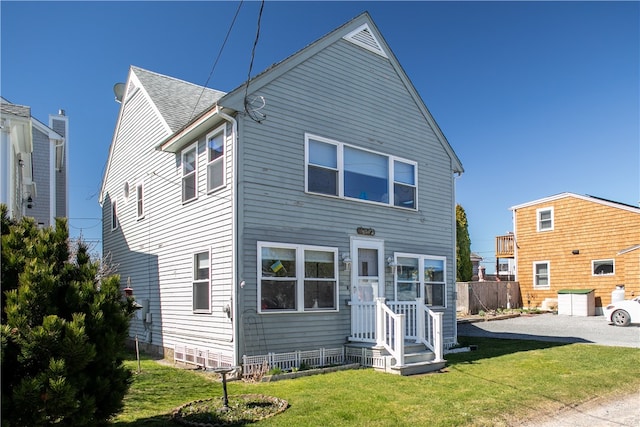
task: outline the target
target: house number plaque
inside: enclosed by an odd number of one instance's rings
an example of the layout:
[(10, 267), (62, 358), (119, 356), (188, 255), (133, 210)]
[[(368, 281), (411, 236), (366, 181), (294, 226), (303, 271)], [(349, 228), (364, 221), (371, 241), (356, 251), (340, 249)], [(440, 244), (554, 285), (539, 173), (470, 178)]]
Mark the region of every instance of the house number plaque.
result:
[(357, 230), (357, 234), (360, 235), (374, 236), (375, 234), (375, 230), (372, 228), (358, 227)]

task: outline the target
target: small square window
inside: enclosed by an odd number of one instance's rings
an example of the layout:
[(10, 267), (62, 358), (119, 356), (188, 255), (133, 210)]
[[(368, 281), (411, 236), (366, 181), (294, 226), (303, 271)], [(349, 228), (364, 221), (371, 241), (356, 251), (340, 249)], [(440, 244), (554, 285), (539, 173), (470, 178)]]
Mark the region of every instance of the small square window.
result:
[(606, 259), (604, 260), (596, 260), (592, 261), (592, 275), (596, 276), (613, 275), (615, 274), (615, 264), (613, 259)]

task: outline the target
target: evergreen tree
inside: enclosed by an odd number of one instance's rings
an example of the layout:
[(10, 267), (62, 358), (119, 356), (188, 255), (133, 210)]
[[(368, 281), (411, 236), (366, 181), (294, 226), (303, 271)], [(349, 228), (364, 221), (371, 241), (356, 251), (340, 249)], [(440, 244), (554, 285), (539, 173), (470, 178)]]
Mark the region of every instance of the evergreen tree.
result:
[(132, 374), (123, 365), (125, 347), (132, 308), (132, 299), (123, 299), (119, 289), (119, 277), (113, 276), (97, 281), (99, 262), (92, 261), (86, 246), (81, 241), (71, 257), (66, 219), (57, 219), (55, 228), (38, 229), (34, 221), (27, 217), (16, 223), (8, 218), (6, 206), (1, 205), (1, 224), (2, 240), (1, 255), (2, 323), (1, 327), (2, 375), (2, 426), (44, 426), (48, 425), (83, 426), (102, 424), (122, 409), (122, 400), (129, 387)]
[(468, 229), (468, 224), (466, 214), (464, 208), (458, 204), (456, 206), (456, 245), (457, 271), (456, 280), (460, 282), (465, 282), (470, 281), (473, 275), (473, 268), (470, 257), (471, 253), (470, 249), (471, 245)]

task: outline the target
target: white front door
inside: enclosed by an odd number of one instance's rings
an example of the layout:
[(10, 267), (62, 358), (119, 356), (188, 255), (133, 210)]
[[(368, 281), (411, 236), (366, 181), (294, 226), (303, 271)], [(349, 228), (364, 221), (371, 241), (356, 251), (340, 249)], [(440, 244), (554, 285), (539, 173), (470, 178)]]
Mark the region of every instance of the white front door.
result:
[(359, 303), (374, 302), (376, 298), (384, 296), (384, 243), (382, 240), (368, 239), (353, 239), (351, 242), (351, 249), (353, 264), (351, 281), (352, 285), (352, 303)]

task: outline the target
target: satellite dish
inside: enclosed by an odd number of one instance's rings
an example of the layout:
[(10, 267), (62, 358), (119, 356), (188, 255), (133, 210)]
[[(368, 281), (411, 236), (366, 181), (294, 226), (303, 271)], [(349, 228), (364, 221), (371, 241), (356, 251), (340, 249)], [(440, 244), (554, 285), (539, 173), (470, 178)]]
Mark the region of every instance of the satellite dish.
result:
[(113, 88), (114, 93), (116, 102), (121, 103), (124, 95), (125, 89), (125, 83), (116, 83)]

